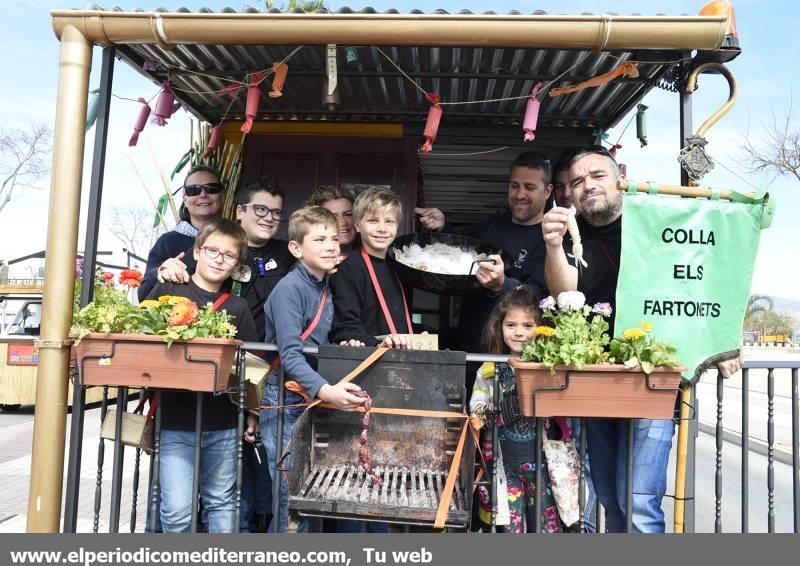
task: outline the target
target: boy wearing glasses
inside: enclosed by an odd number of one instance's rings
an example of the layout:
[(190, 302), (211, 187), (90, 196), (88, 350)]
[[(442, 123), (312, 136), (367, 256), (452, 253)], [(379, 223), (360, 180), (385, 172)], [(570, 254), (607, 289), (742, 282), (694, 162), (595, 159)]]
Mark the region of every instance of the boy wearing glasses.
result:
[[(159, 477), (160, 493), (160, 516), (163, 533), (188, 532), (191, 524), (192, 492), (192, 473), (200, 473), (200, 497), (211, 533), (230, 533), (234, 528), (238, 410), (225, 395), (203, 394), (202, 431), (200, 470), (193, 470), (195, 439), (196, 393), (161, 390), (162, 415)], [(158, 283), (147, 297), (153, 300), (165, 295), (188, 298), (199, 306), (217, 302), (221, 297), (221, 289), (246, 253), (247, 241), (243, 230), (233, 220), (217, 219), (207, 224), (197, 238), (192, 252), (198, 266), (187, 284)], [(217, 307), (233, 317), (238, 339), (255, 342), (257, 334), (247, 302), (239, 297), (229, 296)], [(249, 414), (245, 438), (249, 442), (254, 442), (258, 418)]]
[(224, 188), (216, 171), (210, 167), (199, 165), (191, 168), (185, 178), (183, 186), (183, 201), (180, 211), (181, 220), (172, 231), (160, 236), (149, 253), (143, 281), (137, 293), (139, 300), (144, 300), (156, 283), (168, 281), (176, 283), (189, 282), (189, 276), (182, 258), (192, 256), (192, 248), (195, 239), (204, 226), (219, 216)]

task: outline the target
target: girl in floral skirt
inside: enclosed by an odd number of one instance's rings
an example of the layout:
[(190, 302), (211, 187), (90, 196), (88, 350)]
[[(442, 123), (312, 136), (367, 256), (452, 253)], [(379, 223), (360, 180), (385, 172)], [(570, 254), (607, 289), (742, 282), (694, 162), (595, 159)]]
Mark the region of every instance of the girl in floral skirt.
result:
[[(532, 532), (535, 524), (536, 436), (536, 419), (520, 416), (513, 369), (506, 363), (484, 363), (478, 371), (470, 403), (470, 413), (474, 423), (479, 422), (484, 430), (483, 445), (491, 450), (491, 426), (486, 426), (493, 417), (498, 419), (498, 454), (486, 453), (487, 459), (492, 458), (498, 470), (496, 523), (505, 532), (517, 533)], [(521, 285), (503, 297), (494, 309), (487, 323), (484, 340), (487, 353), (519, 356), (523, 348), (534, 336), (539, 320), (539, 314), (533, 293)], [(544, 457), (542, 453), (542, 480), (540, 502), (541, 527), (543, 532), (560, 532), (561, 528)], [(490, 525), (492, 511), (489, 492), (481, 485), (479, 491), (481, 521)], [(500, 389), (500, 408), (496, 411), (493, 406), (493, 391), (496, 374)], [(550, 419), (545, 419), (544, 427), (546, 432), (551, 428)]]

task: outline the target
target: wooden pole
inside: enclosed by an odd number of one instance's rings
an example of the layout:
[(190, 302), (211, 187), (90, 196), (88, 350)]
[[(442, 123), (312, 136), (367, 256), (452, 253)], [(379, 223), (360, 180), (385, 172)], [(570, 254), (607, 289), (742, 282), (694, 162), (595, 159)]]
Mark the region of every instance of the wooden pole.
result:
[(685, 492), (688, 444), (688, 437), (690, 426), (690, 418), (689, 411), (691, 407), (692, 396), (691, 393), (691, 386), (681, 387), (681, 393), (680, 418), (679, 422), (676, 459), (675, 488), (674, 513), (674, 533), (684, 533), (684, 528)]
[[(712, 195), (712, 189), (701, 187), (689, 187), (678, 185), (668, 185), (657, 183), (657, 194), (691, 197), (710, 198)], [(638, 192), (648, 193), (651, 185), (647, 182), (635, 182), (635, 187)], [(618, 189), (622, 191), (627, 191), (631, 185), (631, 182), (627, 180), (619, 180), (617, 184)], [(719, 190), (720, 199), (730, 200), (731, 190)], [(744, 196), (753, 197), (753, 193), (742, 193)]]

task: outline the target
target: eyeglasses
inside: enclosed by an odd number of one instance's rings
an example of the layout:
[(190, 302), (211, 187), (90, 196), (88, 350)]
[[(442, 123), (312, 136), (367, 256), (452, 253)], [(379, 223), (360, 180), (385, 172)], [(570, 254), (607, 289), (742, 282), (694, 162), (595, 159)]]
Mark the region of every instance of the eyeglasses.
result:
[(239, 206), (245, 211), (248, 206), (251, 207), (256, 216), (260, 218), (263, 218), (269, 215), (275, 220), (280, 220), (282, 216), (282, 209), (278, 208), (271, 208), (264, 205), (250, 204), (243, 204)]
[(202, 246), (200, 249), (204, 252), (205, 256), (212, 261), (215, 260), (221, 256), (224, 264), (231, 266), (237, 264), (240, 256), (223, 252), (217, 248), (213, 247)]
[(184, 194), (189, 197), (194, 197), (200, 195), (204, 190), (208, 195), (218, 194), (224, 191), (225, 187), (221, 182), (215, 182), (213, 183), (197, 184), (184, 186)]

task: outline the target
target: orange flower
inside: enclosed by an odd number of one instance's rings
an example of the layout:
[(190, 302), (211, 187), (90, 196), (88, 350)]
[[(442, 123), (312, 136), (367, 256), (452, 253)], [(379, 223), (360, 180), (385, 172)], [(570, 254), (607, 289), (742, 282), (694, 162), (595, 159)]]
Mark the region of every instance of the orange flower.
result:
[(114, 274), (110, 272), (104, 272), (102, 273), (101, 273), (100, 277), (104, 282), (107, 286), (113, 286), (113, 284)]
[(119, 276), (119, 283), (130, 288), (136, 288), (140, 287), (143, 278), (142, 273), (137, 270), (131, 269), (125, 269), (127, 270), (122, 270)]
[(168, 326), (188, 326), (196, 322), (198, 315), (198, 307), (193, 301), (187, 301), (173, 305), (168, 316)]

